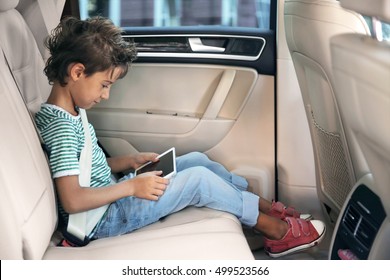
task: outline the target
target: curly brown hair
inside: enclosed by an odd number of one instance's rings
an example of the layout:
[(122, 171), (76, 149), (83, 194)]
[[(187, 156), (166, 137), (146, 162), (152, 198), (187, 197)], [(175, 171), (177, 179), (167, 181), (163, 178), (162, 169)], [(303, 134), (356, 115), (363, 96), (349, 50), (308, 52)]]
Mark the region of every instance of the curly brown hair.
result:
[(68, 75), (68, 66), (72, 63), (82, 63), (85, 68), (84, 73), (89, 76), (95, 73), (118, 67), (122, 68), (122, 72), (119, 78), (123, 78), (127, 73), (129, 65), (136, 57), (136, 49), (133, 43), (125, 41), (122, 36), (122, 30), (113, 24), (111, 20), (101, 17), (94, 17), (83, 21), (73, 17), (68, 17), (61, 21), (59, 25), (55, 28), (47, 38), (44, 45), (49, 49), (51, 55), (46, 64), (44, 71), (51, 85), (57, 80), (62, 86), (66, 86), (66, 79)]

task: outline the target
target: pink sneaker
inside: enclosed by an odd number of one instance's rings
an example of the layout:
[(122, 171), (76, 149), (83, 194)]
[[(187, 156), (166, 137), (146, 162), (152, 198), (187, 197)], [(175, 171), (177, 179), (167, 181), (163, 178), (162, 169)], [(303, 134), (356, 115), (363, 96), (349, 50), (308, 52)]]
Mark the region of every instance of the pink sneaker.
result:
[(274, 217), (279, 218), (283, 220), (287, 217), (299, 218), (305, 220), (310, 220), (312, 219), (312, 215), (308, 214), (302, 214), (296, 210), (292, 207), (287, 207), (282, 203), (273, 201), (272, 204), (271, 209), (267, 214)]
[(284, 256), (288, 254), (310, 248), (314, 246), (318, 245), (325, 235), (326, 228), (324, 223), (318, 220), (306, 221), (299, 218), (294, 218), (288, 217), (284, 220), (288, 223), (289, 227), (287, 232), (283, 238), (279, 240), (273, 240), (265, 238), (264, 243), (264, 249), (268, 255), (274, 258)]

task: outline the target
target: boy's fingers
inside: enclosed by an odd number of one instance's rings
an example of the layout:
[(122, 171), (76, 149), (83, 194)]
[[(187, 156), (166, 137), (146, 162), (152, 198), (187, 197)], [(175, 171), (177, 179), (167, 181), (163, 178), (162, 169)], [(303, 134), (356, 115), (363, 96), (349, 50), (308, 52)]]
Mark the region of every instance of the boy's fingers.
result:
[(158, 195), (158, 197), (163, 195), (164, 193), (164, 191), (162, 190), (157, 190), (155, 194), (157, 197)]

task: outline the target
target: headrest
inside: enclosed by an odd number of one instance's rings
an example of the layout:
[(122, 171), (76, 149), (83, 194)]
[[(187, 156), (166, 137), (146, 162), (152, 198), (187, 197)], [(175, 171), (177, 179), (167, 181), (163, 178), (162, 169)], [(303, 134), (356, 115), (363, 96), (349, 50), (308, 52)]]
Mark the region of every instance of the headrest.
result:
[(0, 1), (0, 12), (4, 12), (15, 8), (18, 5), (19, 1), (20, 0), (4, 0)]
[(390, 0), (372, 0), (366, 1), (368, 0), (340, 0), (341, 6), (344, 8), (355, 11), (365, 16), (375, 17), (381, 20), (386, 22), (390, 22)]

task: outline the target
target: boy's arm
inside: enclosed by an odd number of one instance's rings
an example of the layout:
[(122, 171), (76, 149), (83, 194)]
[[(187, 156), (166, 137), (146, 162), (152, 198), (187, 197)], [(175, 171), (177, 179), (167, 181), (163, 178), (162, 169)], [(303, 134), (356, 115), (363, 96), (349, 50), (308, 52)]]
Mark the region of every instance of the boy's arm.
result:
[(137, 196), (135, 197), (151, 200), (157, 200), (164, 192), (169, 181), (166, 179), (159, 176), (161, 172), (148, 172), (145, 176), (138, 176), (130, 180), (126, 180), (114, 185), (103, 187), (81, 187), (79, 184), (79, 179), (77, 175), (60, 177), (55, 179), (56, 186), (59, 198), (64, 209), (67, 213), (71, 214), (93, 209), (113, 202), (119, 199), (129, 196)]
[(142, 165), (143, 164), (149, 161), (157, 161), (156, 157), (159, 155), (155, 153), (139, 153), (137, 154), (131, 155), (119, 156), (107, 158), (108, 165), (109, 165), (113, 173), (116, 173), (125, 171), (131, 169), (135, 169)]

